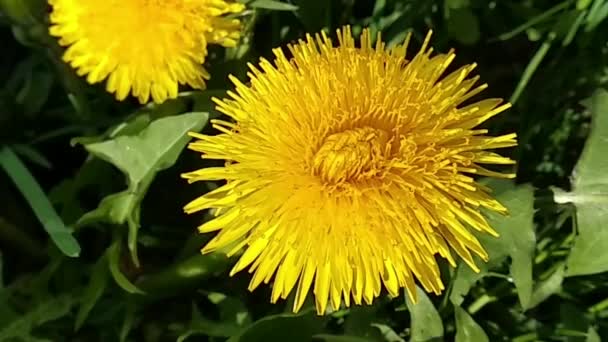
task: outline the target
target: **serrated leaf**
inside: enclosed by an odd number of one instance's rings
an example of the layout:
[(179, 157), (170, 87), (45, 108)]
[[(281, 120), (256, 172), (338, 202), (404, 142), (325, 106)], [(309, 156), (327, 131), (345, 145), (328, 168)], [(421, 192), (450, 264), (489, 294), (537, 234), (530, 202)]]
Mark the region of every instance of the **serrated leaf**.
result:
[(424, 291), (418, 287), (416, 288), (418, 301), (415, 305), (411, 300), (408, 295), (405, 296), (406, 300), (406, 304), (410, 312), (411, 318), (411, 335), (410, 342), (421, 342), (441, 338), (444, 333), (442, 319), (434, 306)]
[(298, 7), (292, 4), (275, 0), (255, 0), (251, 2), (246, 6), (253, 8), (260, 8), (279, 11), (294, 11), (298, 9)]
[(81, 300), (81, 304), (76, 317), (75, 324), (75, 330), (79, 330), (80, 328), (99, 299), (103, 294), (107, 286), (109, 278), (109, 272), (107, 256), (105, 253), (91, 269), (91, 277), (89, 283), (85, 289)]
[(458, 306), (454, 306), (455, 314), (456, 327), (456, 331), (455, 342), (485, 342), (489, 341), (488, 337), (485, 332), (465, 310)]
[(495, 197), (509, 210), (509, 216), (503, 216), (490, 212), (484, 212), (491, 226), (501, 235), (497, 238), (484, 234), (476, 234), (481, 243), (489, 254), (489, 262), (485, 263), (477, 258), (477, 264), (480, 269), (480, 273), (476, 273), (461, 262), (456, 273), (450, 297), (451, 302), (459, 306), (472, 285), (484, 276), (488, 270), (503, 263), (509, 256), (511, 260), (510, 273), (517, 290), (520, 303), (525, 310), (530, 304), (533, 286), (532, 273), (532, 260), (536, 242), (533, 219), (534, 211), (533, 205), (534, 201), (533, 189), (531, 185), (520, 185), (516, 186), (513, 182), (505, 180), (493, 180), (486, 180), (485, 184), (493, 189)]
[(316, 316), (313, 309), (309, 309), (296, 314), (283, 314), (268, 316), (261, 319), (255, 322), (238, 334), (230, 338), (227, 342), (254, 342), (279, 341), (302, 342), (310, 342), (313, 336), (321, 332), (325, 323), (326, 318)]
[(599, 90), (590, 99), (589, 108), (592, 115), (592, 124), (591, 131), (579, 160), (573, 173), (572, 192), (555, 191), (555, 201), (559, 203), (573, 203), (576, 208), (576, 226), (578, 232), (567, 260), (566, 276), (588, 275), (608, 271), (608, 222), (608, 160), (608, 143), (608, 91)]
[(129, 230), (128, 239), (128, 244), (134, 264), (139, 265), (137, 254), (137, 232), (139, 228), (139, 221), (140, 205), (149, 187), (157, 173), (173, 165), (189, 140), (187, 133), (191, 131), (200, 131), (207, 121), (208, 117), (206, 113), (195, 112), (176, 116), (162, 118), (154, 121), (136, 135), (121, 135), (106, 141), (85, 144), (84, 147), (93, 155), (114, 165), (126, 175), (128, 188), (122, 192), (110, 195), (103, 199), (97, 209), (83, 215), (76, 225), (80, 226), (98, 222), (106, 222), (119, 225), (127, 224)]

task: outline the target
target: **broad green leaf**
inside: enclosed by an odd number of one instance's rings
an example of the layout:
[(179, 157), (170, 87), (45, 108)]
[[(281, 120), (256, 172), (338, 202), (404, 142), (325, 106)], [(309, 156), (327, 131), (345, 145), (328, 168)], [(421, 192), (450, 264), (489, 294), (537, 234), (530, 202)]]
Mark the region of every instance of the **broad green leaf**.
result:
[(260, 8), (281, 11), (294, 11), (298, 9), (298, 7), (289, 3), (279, 1), (275, 0), (255, 0), (247, 4), (248, 7), (256, 8)]
[(195, 112), (176, 116), (162, 118), (154, 121), (135, 135), (121, 135), (109, 140), (84, 144), (85, 148), (93, 155), (114, 165), (127, 176), (128, 189), (119, 193), (110, 195), (103, 199), (97, 209), (83, 215), (77, 224), (81, 226), (97, 222), (106, 222), (114, 224), (127, 224), (129, 229), (128, 244), (134, 264), (139, 265), (137, 254), (137, 233), (139, 226), (140, 205), (157, 172), (172, 166), (189, 140), (188, 132), (201, 130), (207, 121), (208, 114)]
[(476, 273), (467, 266), (461, 262), (456, 273), (450, 297), (451, 302), (459, 306), (472, 285), (484, 276), (487, 271), (503, 263), (509, 256), (511, 260), (510, 273), (517, 290), (520, 303), (525, 310), (530, 304), (533, 286), (532, 273), (532, 262), (535, 246), (535, 237), (533, 220), (534, 210), (533, 206), (534, 198), (532, 185), (516, 185), (511, 181), (491, 179), (484, 182), (493, 189), (495, 197), (509, 210), (509, 216), (502, 216), (492, 212), (484, 211), (491, 226), (499, 233), (499, 237), (495, 238), (487, 234), (476, 234), (481, 243), (489, 254), (489, 262), (485, 263), (477, 258), (477, 264), (480, 269), (480, 273)]
[(0, 150), (0, 165), (6, 172), (18, 188), (32, 209), (34, 213), (57, 247), (66, 255), (72, 257), (78, 257), (80, 253), (80, 247), (77, 240), (72, 235), (72, 230), (66, 226), (55, 210), (44, 192), (36, 180), (19, 158), (9, 147), (5, 147)]
[(0, 341), (36, 340), (31, 334), (33, 329), (43, 324), (60, 318), (69, 314), (74, 301), (72, 297), (68, 293), (57, 297), (48, 299), (42, 302), (34, 309), (22, 315), (17, 319), (7, 325), (4, 329), (0, 330)]
[(560, 203), (573, 203), (576, 208), (576, 224), (578, 233), (567, 260), (566, 276), (588, 275), (608, 271), (608, 209), (608, 157), (608, 147), (606, 143), (608, 139), (608, 91), (598, 90), (591, 98), (588, 105), (592, 115), (592, 127), (581, 156), (573, 173), (572, 192), (567, 193), (555, 189), (555, 202)]
[(528, 309), (534, 308), (552, 295), (560, 291), (561, 290), (565, 272), (565, 266), (562, 264), (555, 269), (555, 270), (547, 279), (539, 281), (536, 285), (532, 294), (532, 297)]
[(416, 304), (412, 302), (408, 295), (406, 295), (406, 304), (410, 312), (411, 318), (411, 335), (410, 342), (421, 342), (441, 338), (444, 333), (442, 320), (439, 314), (433, 304), (427, 296), (424, 291), (417, 287), (417, 298), (418, 300)]
[(384, 342), (405, 342), (405, 340), (398, 335), (390, 326), (384, 324), (372, 323), (372, 326), (377, 329), (382, 336)]
[(90, 270), (91, 275), (90, 280), (82, 296), (81, 304), (76, 317), (75, 324), (75, 330), (79, 330), (80, 328), (99, 299), (103, 294), (107, 286), (109, 278), (109, 270), (107, 256), (105, 253)]
[(456, 327), (456, 331), (455, 342), (487, 342), (489, 341), (488, 337), (484, 331), (465, 310), (458, 306), (454, 306), (455, 314)]
[(321, 332), (325, 323), (325, 318), (316, 316), (313, 309), (309, 309), (303, 311), (298, 314), (283, 314), (268, 316), (257, 321), (238, 334), (228, 339), (228, 342), (255, 342), (278, 341), (301, 342), (310, 342), (313, 336)]
[(120, 269), (121, 245), (121, 239), (116, 239), (108, 249), (106, 253), (107, 253), (107, 258), (109, 265), (110, 272), (117, 284), (126, 291), (133, 294), (143, 294), (144, 292), (136, 286), (124, 275)]

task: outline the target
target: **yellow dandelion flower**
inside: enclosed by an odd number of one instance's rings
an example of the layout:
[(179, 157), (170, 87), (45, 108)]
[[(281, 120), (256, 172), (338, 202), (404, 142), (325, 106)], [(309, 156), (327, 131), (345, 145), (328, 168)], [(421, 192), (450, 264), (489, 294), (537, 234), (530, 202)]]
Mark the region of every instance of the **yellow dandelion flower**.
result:
[(63, 56), (64, 61), (76, 69), (79, 76), (87, 75), (87, 81), (93, 85), (107, 78), (106, 89), (119, 100), (124, 100), (130, 92), (142, 103), (147, 103), (150, 97), (157, 103), (177, 97), (179, 84), (187, 84), (196, 89), (204, 89), (209, 73), (201, 66), (207, 55), (207, 44), (219, 44), (226, 47), (234, 46), (239, 38), (240, 22), (236, 19), (228, 19), (225, 14), (241, 12), (245, 7), (241, 4), (219, 0), (48, 0), (52, 8), (50, 34), (59, 38), (59, 44), (68, 47)]
[(226, 160), (225, 166), (206, 168), (182, 175), (189, 181), (227, 180), (226, 184), (189, 203), (184, 209), (188, 213), (214, 208), (215, 218), (199, 226), (200, 232), (220, 231), (203, 249), (203, 253), (222, 249), (231, 255), (244, 250), (230, 275), (247, 268), (252, 275), (250, 290), (273, 280), (271, 302), (286, 298), (295, 287), (294, 313), (300, 309), (312, 286), (318, 314), (324, 314), (329, 302), (333, 308), (371, 302), (385, 288), (390, 296), (398, 296), (400, 288), (405, 288), (412, 299), (416, 301), (415, 280), (427, 291), (439, 294), (444, 289), (436, 259), (437, 254), (455, 266), (454, 252), (474, 270), (478, 270), (471, 252), (487, 261), (488, 255), (471, 230), (497, 235), (480, 212), (481, 207), (505, 214), (507, 210), (489, 194), (490, 190), (475, 181), (471, 176), (514, 177), (485, 169), (482, 164), (514, 164), (511, 160), (488, 150), (516, 146), (516, 134), (492, 137), (476, 126), (511, 106), (500, 99), (488, 99), (468, 104), (463, 103), (484, 89), (486, 84), (475, 86), (478, 77), (468, 77), (476, 65), (468, 65), (441, 77), (455, 56), (453, 51), (432, 56), (429, 32), (420, 51), (410, 60), (405, 57), (409, 36), (403, 45), (388, 50), (380, 40), (372, 47), (370, 32), (364, 29), (358, 48), (348, 26), (338, 31), (339, 46), (335, 47), (325, 33), (288, 46), (293, 57), (289, 59), (281, 49), (274, 49), (274, 64), (263, 58), (258, 66), (250, 66), (250, 85), (232, 78), (237, 91), (228, 93), (231, 99), (215, 100), (218, 109), (235, 121), (213, 120), (213, 126), (222, 133), (214, 136), (192, 134), (197, 140), (188, 146), (204, 158)]

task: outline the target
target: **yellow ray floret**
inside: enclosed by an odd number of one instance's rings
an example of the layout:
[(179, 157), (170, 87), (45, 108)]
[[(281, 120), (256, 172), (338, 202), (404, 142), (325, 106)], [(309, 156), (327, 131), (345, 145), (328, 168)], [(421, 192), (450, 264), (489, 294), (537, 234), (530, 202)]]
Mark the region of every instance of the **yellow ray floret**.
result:
[(60, 45), (67, 47), (62, 59), (77, 70), (78, 75), (87, 77), (87, 81), (92, 84), (107, 80), (105, 88), (119, 100), (124, 100), (130, 92), (142, 103), (148, 102), (150, 97), (157, 103), (177, 97), (179, 84), (187, 84), (194, 88), (203, 89), (209, 75), (202, 65), (207, 57), (207, 44), (218, 44), (228, 47), (235, 45), (240, 35), (240, 21), (225, 17), (231, 13), (240, 13), (245, 8), (242, 4), (220, 0), (48, 0), (52, 8), (50, 34), (59, 38)]
[(218, 232), (202, 251), (229, 250), (229, 254), (242, 253), (231, 274), (247, 268), (253, 275), (249, 289), (272, 281), (272, 302), (286, 297), (295, 290), (294, 312), (298, 312), (312, 287), (318, 314), (324, 314), (329, 304), (336, 310), (342, 305), (369, 303), (385, 289), (392, 296), (397, 296), (403, 287), (415, 301), (416, 281), (427, 291), (439, 294), (444, 289), (436, 259), (438, 254), (455, 267), (454, 252), (476, 271), (473, 254), (487, 261), (488, 255), (473, 234), (474, 230), (498, 236), (480, 212), (481, 207), (504, 214), (507, 210), (491, 196), (488, 189), (475, 181), (474, 175), (511, 178), (514, 174), (503, 174), (484, 168), (482, 164), (513, 164), (511, 160), (488, 150), (516, 146), (515, 133), (497, 137), (486, 136), (487, 131), (475, 127), (510, 107), (497, 98), (462, 105), (484, 89), (487, 85), (475, 85), (479, 77), (469, 77), (476, 65), (467, 65), (445, 76), (445, 71), (454, 58), (454, 53), (432, 55), (429, 32), (419, 52), (410, 59), (405, 55), (409, 37), (403, 45), (387, 50), (379, 38), (373, 46), (369, 30), (364, 30), (359, 44), (355, 44), (349, 26), (337, 31), (339, 45), (335, 46), (324, 33), (289, 46), (292, 58), (288, 59), (283, 50), (276, 49), (274, 62), (262, 59), (258, 66), (251, 65), (248, 85), (232, 78), (236, 88), (227, 99), (215, 100), (218, 109), (233, 121), (213, 120), (220, 134), (212, 136), (196, 134), (190, 148), (201, 153), (204, 158), (227, 160), (226, 166), (203, 169), (185, 174), (188, 181), (227, 180), (226, 184), (191, 202), (185, 209), (188, 213), (215, 208), (216, 217), (199, 228), (201, 232)]

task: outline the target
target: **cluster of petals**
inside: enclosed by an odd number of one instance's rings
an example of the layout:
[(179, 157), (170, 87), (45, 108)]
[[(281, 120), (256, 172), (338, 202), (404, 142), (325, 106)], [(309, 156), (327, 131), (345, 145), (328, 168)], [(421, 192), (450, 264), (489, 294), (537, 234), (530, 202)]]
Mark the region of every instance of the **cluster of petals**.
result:
[(324, 32), (288, 46), (288, 51), (275, 48), (273, 61), (262, 59), (257, 66), (251, 65), (247, 84), (232, 77), (235, 88), (225, 99), (213, 99), (226, 118), (212, 121), (218, 135), (191, 134), (196, 139), (188, 146), (206, 159), (226, 160), (225, 166), (204, 168), (182, 175), (189, 181), (226, 181), (223, 185), (194, 200), (184, 208), (187, 213), (210, 209), (216, 216), (199, 227), (201, 233), (217, 233), (203, 249), (204, 253), (218, 251), (241, 256), (231, 274), (247, 269), (252, 274), (250, 290), (272, 281), (272, 303), (295, 291), (293, 312), (300, 310), (308, 293), (313, 291), (318, 314), (352, 304), (370, 303), (385, 289), (390, 296), (397, 296), (402, 288), (416, 301), (416, 282), (428, 292), (441, 293), (443, 289), (437, 258), (442, 258), (455, 267), (458, 256), (476, 271), (474, 254), (487, 261), (488, 255), (476, 237), (477, 233), (497, 235), (482, 213), (484, 209), (504, 214), (508, 211), (490, 195), (492, 191), (478, 182), (479, 176), (511, 178), (515, 175), (493, 171), (487, 164), (507, 165), (515, 162), (492, 151), (516, 145), (516, 135), (489, 136), (480, 124), (510, 107), (500, 99), (472, 100), (487, 87), (472, 74), (476, 64), (463, 66), (452, 72), (445, 72), (455, 56), (453, 51), (437, 54), (429, 47), (431, 31), (426, 37), (419, 51), (411, 57), (406, 53), (410, 37), (401, 45), (387, 49), (379, 34), (375, 39), (366, 28), (357, 43), (348, 26), (337, 31), (337, 45)]
[(186, 84), (195, 89), (203, 89), (210, 76), (203, 65), (207, 56), (209, 44), (217, 44), (227, 47), (235, 46), (240, 37), (241, 22), (227, 15), (243, 12), (244, 6), (240, 3), (220, 0), (48, 0), (52, 8), (50, 34), (58, 38), (59, 44), (67, 48), (62, 59), (74, 68), (79, 76), (86, 76), (86, 80), (93, 85), (106, 79), (106, 90), (114, 95), (119, 100), (124, 100), (130, 93), (142, 103), (147, 103), (151, 98), (156, 104), (178, 96), (179, 84)]

